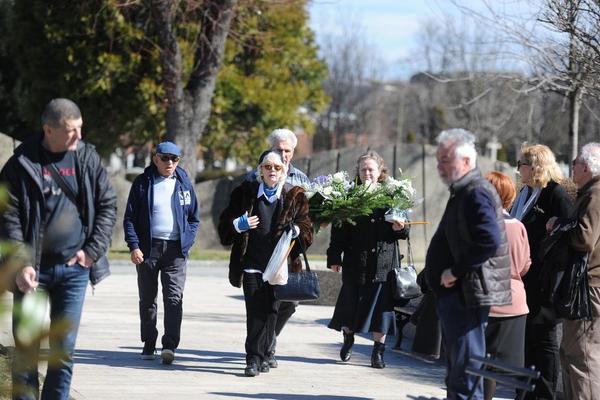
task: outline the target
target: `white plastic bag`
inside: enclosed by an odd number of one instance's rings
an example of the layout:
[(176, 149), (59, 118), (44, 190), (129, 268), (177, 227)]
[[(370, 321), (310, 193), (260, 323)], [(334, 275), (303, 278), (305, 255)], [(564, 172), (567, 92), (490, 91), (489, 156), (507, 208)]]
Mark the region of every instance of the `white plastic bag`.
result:
[(263, 281), (267, 281), (272, 285), (283, 285), (287, 284), (288, 276), (288, 270), (287, 259), (292, 247), (292, 239), (293, 231), (291, 230), (283, 233), (272, 254), (263, 273)]

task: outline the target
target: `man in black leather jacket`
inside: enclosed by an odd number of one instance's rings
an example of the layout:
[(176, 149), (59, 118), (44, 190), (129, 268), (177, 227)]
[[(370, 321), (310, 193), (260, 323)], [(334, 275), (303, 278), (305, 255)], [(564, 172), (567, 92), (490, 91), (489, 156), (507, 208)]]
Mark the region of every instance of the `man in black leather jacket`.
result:
[(2, 228), (9, 240), (19, 245), (21, 265), (15, 280), (13, 319), (13, 335), (15, 339), (15, 351), (13, 363), (13, 399), (39, 398), (38, 365), (39, 340), (26, 340), (21, 334), (20, 325), (33, 317), (19, 312), (24, 301), (34, 295), (34, 291), (45, 293), (50, 301), (50, 331), (68, 326), (64, 333), (51, 336), (49, 361), (42, 397), (67, 399), (69, 395), (73, 364), (72, 358), (88, 280), (95, 284), (110, 274), (105, 256), (109, 246), (116, 217), (116, 198), (98, 154), (93, 146), (81, 141), (82, 116), (79, 108), (72, 100), (58, 98), (48, 103), (42, 115), (43, 134), (32, 136), (17, 148), (0, 173), (0, 180), (7, 186), (9, 197), (7, 209), (2, 216)]

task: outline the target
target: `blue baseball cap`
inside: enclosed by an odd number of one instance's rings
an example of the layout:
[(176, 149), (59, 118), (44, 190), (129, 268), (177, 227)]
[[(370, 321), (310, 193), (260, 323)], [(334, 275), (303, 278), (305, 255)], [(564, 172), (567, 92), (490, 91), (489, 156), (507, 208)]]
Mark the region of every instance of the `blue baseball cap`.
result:
[(177, 156), (181, 156), (181, 151), (179, 147), (174, 143), (169, 141), (167, 141), (159, 143), (156, 149), (156, 153), (161, 154), (171, 154)]

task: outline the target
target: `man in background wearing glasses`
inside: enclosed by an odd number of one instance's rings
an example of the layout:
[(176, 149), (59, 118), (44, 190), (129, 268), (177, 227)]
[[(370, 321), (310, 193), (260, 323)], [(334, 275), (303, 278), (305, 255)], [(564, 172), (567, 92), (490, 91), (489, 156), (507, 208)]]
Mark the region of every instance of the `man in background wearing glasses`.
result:
[(157, 306), (156, 302), (159, 271), (163, 292), (164, 314), (164, 331), (161, 356), (162, 364), (171, 364), (175, 357), (175, 351), (179, 344), (182, 318), (182, 302), (186, 273), (186, 263), (189, 251), (194, 242), (199, 224), (199, 207), (192, 183), (183, 169), (178, 166), (181, 154), (179, 147), (174, 143), (166, 141), (158, 144), (151, 164), (134, 181), (130, 191), (123, 222), (126, 242), (130, 250), (131, 260), (136, 266), (138, 280), (141, 339), (144, 344), (141, 358), (147, 360), (155, 359), (156, 340), (158, 336), (157, 323)]

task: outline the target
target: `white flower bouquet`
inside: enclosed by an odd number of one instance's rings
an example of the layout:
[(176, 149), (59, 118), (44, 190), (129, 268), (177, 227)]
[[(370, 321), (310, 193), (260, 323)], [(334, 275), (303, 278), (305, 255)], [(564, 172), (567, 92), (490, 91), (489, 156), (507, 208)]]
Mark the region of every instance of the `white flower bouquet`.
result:
[(349, 180), (347, 171), (340, 171), (332, 175), (320, 176), (314, 179), (308, 184), (302, 185), (309, 200), (310, 216), (316, 231), (324, 224), (332, 223), (337, 226), (345, 222), (355, 224), (355, 217), (370, 215), (374, 210), (379, 208), (390, 209), (396, 212), (405, 212), (413, 206), (415, 192), (409, 179), (397, 180), (393, 178), (388, 178), (378, 186), (367, 183), (363, 185), (358, 185), (354, 182)]

